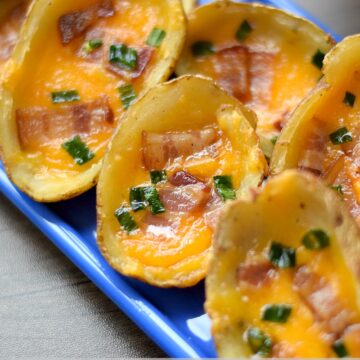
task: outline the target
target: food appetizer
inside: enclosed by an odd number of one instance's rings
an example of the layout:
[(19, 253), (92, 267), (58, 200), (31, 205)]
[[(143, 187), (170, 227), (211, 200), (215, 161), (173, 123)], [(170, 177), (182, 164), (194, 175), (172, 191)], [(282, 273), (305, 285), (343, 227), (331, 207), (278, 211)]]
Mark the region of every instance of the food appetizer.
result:
[(0, 139), (2, 147), (2, 156), (8, 175), (19, 188), (37, 201), (56, 201), (66, 199), (84, 192), (96, 183), (107, 143), (122, 113), (145, 91), (168, 77), (182, 46), (185, 30), (184, 16), (180, 0), (147, 0), (143, 1), (117, 0), (80, 0), (76, 1), (50, 0), (37, 0), (32, 7), (5, 75), (0, 103)]
[(246, 197), (251, 189), (258, 187), (267, 171), (266, 160), (259, 147), (254, 128), (256, 120), (255, 115), (235, 99), (221, 90), (209, 79), (199, 77), (185, 76), (153, 88), (129, 109), (114, 137), (105, 158), (97, 189), (98, 244), (104, 256), (114, 268), (124, 274), (161, 287), (185, 287), (194, 285), (206, 276), (213, 232), (221, 209), (226, 201)]
[(176, 69), (176, 74), (201, 74), (209, 76), (216, 80), (219, 85), (246, 104), (257, 113), (259, 120), (257, 132), (261, 140), (261, 146), (267, 156), (270, 156), (276, 139), (290, 114), (308, 92), (315, 86), (321, 75), (323, 57), (333, 45), (333, 40), (319, 28), (306, 20), (276, 9), (257, 4), (235, 3), (228, 1), (221, 1), (198, 7), (188, 15), (188, 33), (184, 48)]
[(324, 69), (324, 78), (315, 89), (296, 110), (287, 125), (277, 143), (271, 163), (272, 174), (276, 174), (288, 168), (297, 168), (311, 172), (324, 180), (328, 185), (332, 187), (345, 202), (356, 220), (360, 226), (360, 34), (346, 39), (333, 49), (326, 57)]
[(27, 12), (29, 6), (31, 2), (30, 0), (2, 0), (0, 6), (0, 79), (2, 76), (3, 68), (5, 64), (10, 57), (15, 46), (16, 45), (21, 27), (26, 17)]
[(360, 305), (359, 292), (360, 270), (360, 230), (337, 194), (312, 175), (293, 170), (288, 170), (269, 181), (263, 190), (250, 201), (236, 201), (227, 206), (220, 219), (208, 276), (206, 282), (206, 308), (213, 321), (212, 329), (219, 356), (227, 358), (255, 357), (295, 358), (360, 357)]

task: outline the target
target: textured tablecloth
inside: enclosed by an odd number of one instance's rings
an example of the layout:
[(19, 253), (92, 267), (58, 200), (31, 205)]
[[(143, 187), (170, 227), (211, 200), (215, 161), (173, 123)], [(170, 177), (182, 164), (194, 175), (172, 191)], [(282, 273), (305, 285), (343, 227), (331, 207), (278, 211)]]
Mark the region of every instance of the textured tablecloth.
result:
[[(18, 211), (2, 196), (0, 196), (0, 357), (44, 357), (84, 357), (162, 357), (166, 355), (155, 345), (109, 300)], [(360, 0), (296, 0), (302, 5), (316, 14), (327, 24), (343, 35), (360, 31)]]

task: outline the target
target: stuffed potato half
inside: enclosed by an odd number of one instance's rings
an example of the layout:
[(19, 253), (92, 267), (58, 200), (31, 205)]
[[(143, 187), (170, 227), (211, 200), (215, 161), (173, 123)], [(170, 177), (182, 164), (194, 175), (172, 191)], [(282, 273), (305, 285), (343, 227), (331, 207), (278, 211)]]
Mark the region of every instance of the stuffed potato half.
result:
[(314, 176), (293, 170), (289, 170), (269, 180), (263, 190), (251, 201), (237, 201), (229, 204), (223, 212), (214, 243), (214, 249), (206, 284), (206, 309), (212, 319), (212, 330), (220, 357), (234, 358), (255, 356), (259, 357), (314, 358), (360, 356), (360, 296), (359, 290), (360, 272), (360, 235), (358, 227), (337, 195)]
[(298, 168), (309, 171), (321, 178), (339, 194), (345, 201), (356, 220), (360, 224), (360, 97), (360, 36), (356, 35), (345, 39), (340, 43), (326, 56), (324, 70), (324, 78), (315, 89), (302, 103), (295, 111), (284, 130), (276, 145), (271, 163), (271, 173), (276, 174), (288, 168)]
[(154, 88), (130, 108), (113, 139), (109, 151), (105, 157), (97, 189), (98, 244), (102, 252), (111, 265), (122, 273), (161, 287), (185, 287), (194, 285), (206, 276), (213, 231), (216, 225), (219, 213), (225, 201), (247, 196), (250, 188), (259, 186), (267, 169), (266, 161), (258, 145), (258, 140), (254, 132), (255, 116), (234, 98), (222, 91), (209, 79), (185, 76)]
[(56, 201), (70, 198), (87, 190), (96, 182), (107, 143), (122, 113), (145, 91), (168, 77), (181, 49), (185, 32), (185, 21), (180, 0), (122, 0), (80, 0), (75, 2), (58, 0), (37, 0), (33, 5), (23, 29), (21, 38), (8, 65), (4, 81), (0, 103), (0, 137), (3, 159), (9, 176), (19, 188), (38, 201)]
[(277, 9), (258, 4), (237, 3), (229, 1), (218, 1), (197, 8), (188, 15), (188, 31), (184, 48), (176, 69), (177, 74), (200, 74), (212, 77), (220, 86), (246, 104), (257, 113), (259, 120), (257, 132), (260, 137), (262, 147), (267, 156), (271, 155), (273, 144), (289, 115), (304, 97), (316, 84), (321, 74), (322, 59), (324, 55), (333, 45), (333, 40), (319, 28), (306, 20)]

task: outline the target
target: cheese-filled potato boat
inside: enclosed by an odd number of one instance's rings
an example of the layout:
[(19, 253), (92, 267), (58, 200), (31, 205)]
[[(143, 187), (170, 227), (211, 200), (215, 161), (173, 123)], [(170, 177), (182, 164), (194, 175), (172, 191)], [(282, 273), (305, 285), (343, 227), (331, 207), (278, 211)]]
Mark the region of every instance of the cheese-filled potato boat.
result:
[(315, 86), (321, 75), (322, 61), (325, 53), (329, 51), (333, 43), (332, 39), (314, 24), (280, 10), (257, 4), (234, 3), (229, 1), (221, 1), (198, 7), (188, 15), (188, 33), (184, 48), (176, 69), (177, 74), (201, 74), (209, 76), (216, 80), (219, 85), (246, 104), (257, 113), (259, 120), (257, 131), (261, 140), (261, 145), (267, 156), (271, 154), (274, 143), (289, 115), (307, 93)]
[(335, 193), (314, 176), (294, 170), (289, 170), (270, 180), (262, 191), (250, 201), (237, 201), (227, 205), (221, 216), (214, 244), (214, 250), (206, 283), (206, 308), (212, 320), (212, 330), (220, 357), (230, 358), (253, 357), (296, 358), (360, 357), (360, 295), (359, 291), (360, 271), (360, 236), (359, 229), (344, 204)]
[(5, 75), (0, 105), (0, 137), (3, 158), (8, 174), (17, 186), (38, 201), (56, 201), (72, 197), (83, 192), (93, 186), (97, 179), (106, 145), (121, 114), (146, 90), (168, 77), (182, 46), (185, 29), (183, 10), (180, 0), (82, 0), (74, 1), (52, 0), (37, 0), (32, 7)]
[(298, 168), (309, 171), (320, 177), (340, 195), (345, 201), (352, 214), (360, 226), (360, 36), (357, 35), (346, 39), (333, 49), (325, 58), (324, 77), (317, 87), (296, 110), (284, 130), (275, 148), (271, 164), (273, 175), (287, 168)]
[(0, 6), (0, 79), (2, 76), (3, 68), (5, 64), (10, 57), (15, 46), (17, 42), (21, 27), (26, 17), (27, 12), (31, 2), (30, 0), (2, 0)]
[(245, 197), (251, 188), (257, 188), (267, 171), (266, 161), (259, 147), (254, 129), (256, 117), (234, 98), (222, 91), (209, 79), (190, 76), (185, 76), (154, 88), (130, 108), (115, 135), (105, 158), (98, 185), (97, 201), (98, 207), (98, 244), (102, 252), (111, 265), (121, 273), (161, 287), (175, 286), (180, 287), (192, 286), (205, 277), (207, 270), (213, 232), (217, 222), (219, 213), (225, 201)]

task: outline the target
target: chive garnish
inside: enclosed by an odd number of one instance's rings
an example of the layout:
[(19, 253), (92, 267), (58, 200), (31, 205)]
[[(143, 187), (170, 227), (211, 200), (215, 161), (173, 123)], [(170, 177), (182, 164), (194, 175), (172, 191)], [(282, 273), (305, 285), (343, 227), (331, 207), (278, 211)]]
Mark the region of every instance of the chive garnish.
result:
[(79, 92), (78, 94), (77, 90), (67, 90), (69, 91), (65, 91), (53, 92), (51, 94), (52, 102), (55, 104), (67, 102), (72, 102), (81, 100), (80, 99)]
[(296, 263), (296, 249), (284, 246), (283, 245), (279, 243), (273, 242), (271, 245), (268, 256), (270, 261), (276, 266), (283, 269), (295, 267)]
[(334, 190), (340, 194), (340, 195), (344, 195), (343, 186), (339, 184), (340, 185), (331, 185), (330, 188)]
[(137, 96), (131, 84), (126, 84), (128, 85), (123, 85), (118, 88), (120, 95), (121, 100), (124, 107), (126, 109), (133, 103)]
[(92, 39), (90, 40), (85, 42), (83, 46), (83, 50), (87, 53), (90, 53), (96, 49), (100, 48), (103, 44), (103, 41), (100, 39)]
[(148, 186), (143, 188), (145, 200), (148, 202), (150, 209), (153, 214), (157, 214), (165, 212), (165, 209), (161, 201), (158, 193), (155, 187), (151, 186)]
[(137, 58), (138, 60), (137, 52), (135, 49), (128, 47), (124, 44), (115, 44), (110, 46), (109, 57), (109, 62), (122, 68), (129, 71), (136, 69), (137, 65)]
[(253, 29), (250, 24), (247, 20), (244, 20), (238, 29), (235, 36), (238, 41), (241, 42), (245, 41), (246, 39), (250, 34), (253, 30)]
[(198, 57), (209, 55), (214, 53), (215, 51), (212, 43), (208, 41), (199, 41), (192, 44), (191, 49), (193, 56)]
[(342, 340), (337, 340), (332, 346), (332, 348), (338, 357), (341, 358), (348, 357), (348, 352), (344, 343)]
[(314, 55), (312, 59), (312, 64), (321, 70), (323, 67), (323, 62), (325, 57), (325, 53), (318, 49), (316, 53)]
[(123, 229), (129, 233), (134, 230), (138, 228), (138, 227), (133, 217), (130, 212), (130, 209), (125, 206), (121, 206), (120, 208), (116, 210), (114, 214), (115, 216), (118, 220)]
[(355, 103), (356, 99), (356, 96), (352, 93), (347, 91), (345, 94), (344, 101), (343, 99), (344, 104), (346, 104), (348, 106), (353, 107)]
[(273, 305), (266, 305), (262, 310), (262, 315), (261, 319), (264, 321), (267, 321), (279, 323), (286, 323), (291, 313), (292, 309), (292, 307), (288, 305), (283, 304), (275, 305), (277, 304)]
[(330, 238), (327, 233), (320, 229), (313, 229), (305, 234), (302, 239), (302, 243), (305, 247), (306, 248), (310, 250), (316, 250), (325, 248), (329, 246), (330, 244)]
[(144, 192), (142, 187), (134, 187), (130, 189), (130, 194), (129, 198), (131, 207), (134, 212), (135, 210), (135, 212), (146, 208), (147, 204), (145, 197)]
[(228, 200), (232, 200), (236, 199), (236, 193), (233, 188), (232, 180), (231, 176), (223, 175), (221, 176), (214, 176), (213, 178), (217, 191), (224, 201)]
[(148, 37), (146, 44), (153, 47), (159, 47), (161, 44), (166, 35), (166, 33), (164, 30), (154, 27), (156, 28), (153, 28)]
[(76, 135), (71, 139), (62, 144), (62, 147), (73, 157), (75, 161), (78, 165), (82, 165), (93, 159), (95, 155), (81, 139), (80, 136)]
[(271, 138), (271, 140), (270, 140), (273, 145), (275, 145), (279, 137), (277, 136), (273, 136), (275, 137)]
[(167, 177), (166, 170), (160, 170), (162, 171), (153, 170), (155, 171), (150, 171), (150, 175), (151, 181), (152, 184), (156, 184), (161, 182), (166, 181)]
[(331, 141), (334, 145), (337, 145), (347, 143), (352, 141), (353, 140), (351, 132), (350, 133), (346, 127), (342, 127), (329, 135), (329, 137)]
[(262, 357), (267, 357), (270, 355), (272, 346), (272, 342), (271, 338), (260, 329), (256, 327), (252, 327), (248, 329), (247, 334), (247, 340), (250, 347), (253, 353)]

